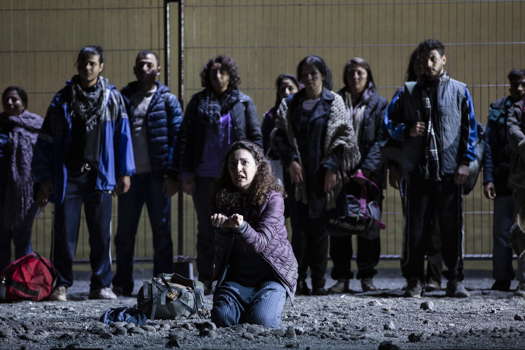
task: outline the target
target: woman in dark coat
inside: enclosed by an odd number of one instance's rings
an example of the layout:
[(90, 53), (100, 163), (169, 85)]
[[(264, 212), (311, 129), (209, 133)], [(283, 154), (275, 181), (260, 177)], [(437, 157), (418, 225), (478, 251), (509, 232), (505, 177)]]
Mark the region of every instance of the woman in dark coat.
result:
[(227, 155), (222, 175), (219, 181), (214, 203), (214, 213), (211, 217), (211, 223), (217, 229), (214, 279), (218, 280), (213, 303), (212, 320), (220, 326), (230, 326), (243, 322), (258, 324), (268, 327), (277, 328), (281, 323), (281, 316), (287, 295), (292, 298), (295, 291), (297, 276), (297, 263), (287, 236), (284, 215), (283, 191), (273, 175), (261, 148), (251, 142), (240, 141), (233, 144)]
[(5, 89), (2, 95), (3, 111), (0, 115), (0, 270), (7, 266), (11, 260), (11, 241), (15, 247), (15, 259), (32, 252), (31, 229), (38, 208), (33, 198), (33, 182), (31, 174), (31, 164), (34, 145), (43, 122), (43, 117), (27, 111), (28, 100), (26, 92), (20, 87), (12, 86)]
[[(377, 93), (375, 84), (370, 66), (367, 61), (358, 57), (354, 57), (346, 63), (343, 72), (343, 81), (345, 86), (338, 92), (342, 97), (349, 112), (351, 122), (356, 134), (361, 156), (356, 172), (361, 177), (365, 177), (374, 182), (380, 192), (384, 188), (385, 176), (385, 169), (381, 149), (383, 134), (383, 127), (382, 120), (387, 101)], [(361, 280), (362, 291), (372, 291), (377, 289), (373, 283), (373, 277), (377, 272), (375, 268), (379, 262), (380, 250), (379, 227), (374, 227), (364, 234), (357, 237), (357, 278)], [(351, 236), (332, 236), (330, 244), (330, 254), (334, 264), (331, 277), (338, 281), (329, 290), (334, 293), (349, 292), (349, 281), (352, 277), (351, 262), (353, 251)], [(349, 187), (358, 191), (360, 186), (367, 186), (367, 184), (351, 181)], [(375, 199), (381, 203), (383, 193), (378, 193)]]
[(262, 137), (260, 123), (255, 106), (251, 98), (239, 90), (240, 78), (237, 65), (231, 57), (225, 56), (218, 56), (208, 61), (201, 73), (201, 79), (204, 89), (193, 96), (186, 109), (178, 145), (179, 159), (176, 163), (181, 175), (182, 188), (185, 193), (192, 194), (198, 222), (197, 249), (197, 263), (199, 278), (205, 285), (207, 294), (211, 293), (211, 287), (213, 252), (213, 233), (210, 226), (210, 206), (214, 183), (219, 176), (224, 157), (230, 145), (236, 141), (243, 140), (248, 140), (258, 144), (262, 147)]
[[(293, 226), (292, 244), (299, 264), (298, 294), (312, 294), (319, 295), (326, 294), (325, 281), (328, 247), (328, 237), (326, 229), (328, 211), (335, 207), (335, 199), (340, 191), (344, 181), (359, 162), (360, 156), (354, 137), (354, 133), (342, 97), (331, 90), (331, 72), (322, 58), (318, 56), (307, 56), (298, 64), (297, 73), (299, 80), (304, 86), (298, 93), (284, 100), (278, 110), (277, 128), (274, 133), (273, 143), (280, 156), (285, 168), (289, 173), (293, 187), (290, 196), (293, 200), (290, 206), (291, 218), (300, 218)], [(306, 285), (307, 268), (311, 269), (312, 290)]]
[(285, 98), (296, 93), (299, 89), (299, 83), (293, 75), (285, 74), (280, 74), (277, 78), (275, 83), (276, 93), (276, 98), (274, 106), (267, 111), (263, 116), (262, 127), (263, 143), (264, 151), (270, 161), (274, 174), (284, 183), (282, 172), (282, 165), (279, 159), (277, 152), (272, 151), (270, 141), (272, 132), (275, 127), (275, 123), (277, 116), (277, 110), (283, 98)]

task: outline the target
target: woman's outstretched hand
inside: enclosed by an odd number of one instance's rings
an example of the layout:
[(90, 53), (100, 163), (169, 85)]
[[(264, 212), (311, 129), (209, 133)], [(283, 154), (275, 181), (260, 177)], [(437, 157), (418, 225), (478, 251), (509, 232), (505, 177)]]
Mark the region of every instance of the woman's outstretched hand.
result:
[(212, 226), (219, 228), (238, 228), (242, 225), (243, 221), (244, 223), (243, 216), (239, 214), (234, 214), (229, 217), (219, 213), (216, 213), (211, 216), (211, 222)]

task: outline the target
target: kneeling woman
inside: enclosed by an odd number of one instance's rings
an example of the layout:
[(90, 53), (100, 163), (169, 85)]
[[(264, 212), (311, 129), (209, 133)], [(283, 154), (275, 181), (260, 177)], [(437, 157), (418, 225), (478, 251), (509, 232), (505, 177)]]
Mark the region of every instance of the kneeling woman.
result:
[(287, 296), (292, 297), (295, 291), (297, 276), (297, 263), (287, 236), (284, 215), (283, 191), (272, 174), (271, 169), (260, 147), (248, 141), (240, 141), (233, 144), (225, 158), (225, 163), (214, 200), (215, 209), (211, 217), (212, 226), (216, 227), (214, 277), (218, 282), (213, 301), (212, 319), (218, 326), (229, 326), (244, 322), (262, 325), (266, 327), (277, 328), (281, 323), (281, 316)]

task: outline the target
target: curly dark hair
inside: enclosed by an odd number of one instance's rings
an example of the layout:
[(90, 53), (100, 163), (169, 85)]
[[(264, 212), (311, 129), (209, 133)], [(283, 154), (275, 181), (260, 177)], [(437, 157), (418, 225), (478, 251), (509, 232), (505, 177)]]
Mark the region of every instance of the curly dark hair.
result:
[(241, 82), (238, 68), (237, 63), (231, 57), (223, 55), (219, 55), (209, 60), (203, 68), (200, 74), (202, 87), (208, 89), (212, 88), (211, 82), (209, 77), (209, 73), (216, 64), (221, 64), (221, 70), (225, 71), (229, 74), (230, 78), (228, 90), (232, 90), (237, 89)]
[(437, 50), (440, 56), (443, 56), (445, 53), (445, 48), (444, 44), (440, 41), (435, 39), (428, 39), (420, 43), (419, 43), (413, 55), (415, 55), (414, 59), (416, 64), (420, 64), (426, 60), (429, 54), (433, 50)]
[(262, 205), (267, 199), (267, 195), (272, 191), (284, 193), (282, 186), (278, 184), (277, 180), (272, 173), (271, 166), (265, 156), (262, 148), (255, 144), (249, 141), (238, 141), (232, 144), (226, 155), (221, 175), (217, 182), (217, 192), (223, 189), (232, 192), (238, 191), (237, 187), (232, 183), (228, 168), (228, 162), (230, 157), (236, 150), (243, 149), (251, 153), (255, 160), (257, 166), (257, 170), (252, 182), (247, 192), (249, 204)]

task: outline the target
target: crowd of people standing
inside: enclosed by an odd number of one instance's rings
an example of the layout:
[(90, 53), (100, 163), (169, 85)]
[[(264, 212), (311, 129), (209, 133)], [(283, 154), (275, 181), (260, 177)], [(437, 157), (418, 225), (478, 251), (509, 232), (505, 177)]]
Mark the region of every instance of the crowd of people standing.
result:
[[(54, 203), (52, 261), (59, 275), (51, 300), (67, 301), (67, 290), (74, 282), (72, 266), (76, 250), (82, 205), (88, 227), (92, 273), (89, 298), (110, 299), (133, 294), (133, 259), (138, 220), (146, 203), (153, 236), (153, 275), (173, 272), (173, 244), (171, 238), (171, 196), (181, 190), (192, 197), (197, 217), (197, 270), (208, 294), (214, 291), (213, 320), (222, 327), (245, 321), (278, 328), (286, 299), (298, 295), (319, 295), (350, 292), (352, 255), (356, 252), (356, 276), (363, 291), (373, 291), (381, 249), (379, 226), (371, 226), (358, 235), (354, 249), (351, 235), (331, 235), (329, 222), (343, 195), (362, 192), (368, 185), (376, 189), (374, 199), (380, 210), (387, 181), (400, 191), (405, 221), (401, 265), (406, 297), (420, 297), (426, 290), (441, 288), (441, 260), (446, 267), (446, 296), (469, 297), (463, 282), (463, 198), (469, 183), (482, 164), (485, 197), (494, 201), (494, 290), (509, 290), (515, 276), (519, 281), (516, 294), (525, 296), (525, 70), (514, 69), (509, 73), (510, 95), (491, 104), (485, 130), (476, 121), (472, 97), (466, 84), (451, 78), (445, 69), (447, 58), (443, 43), (432, 39), (421, 42), (410, 56), (406, 81), (389, 102), (378, 94), (371, 65), (364, 58), (354, 57), (343, 66), (342, 88), (335, 92), (330, 68), (322, 57), (310, 54), (298, 63), (296, 75), (282, 74), (276, 78), (276, 102), (260, 120), (253, 100), (239, 89), (241, 80), (238, 66), (232, 57), (219, 55), (206, 62), (200, 76), (203, 89), (193, 95), (184, 112), (176, 96), (157, 80), (161, 70), (158, 54), (145, 49), (137, 54), (133, 69), (136, 79), (120, 91), (103, 76), (104, 52), (100, 46), (83, 46), (76, 59), (77, 72), (53, 98), (44, 118), (27, 111), (27, 95), (21, 87), (8, 87), (2, 94), (3, 111), (0, 118), (0, 265), (8, 265), (13, 241), (17, 258), (31, 251), (31, 226), (39, 207)], [(113, 193), (118, 195), (118, 221), (115, 239), (116, 271), (112, 274), (110, 229)], [(334, 263), (331, 275), (337, 283), (327, 288), (325, 279), (329, 255)], [(289, 217), (293, 237), (289, 242), (284, 218)], [(512, 266), (513, 252), (519, 256), (516, 274)], [(425, 273), (424, 260), (433, 261)]]

